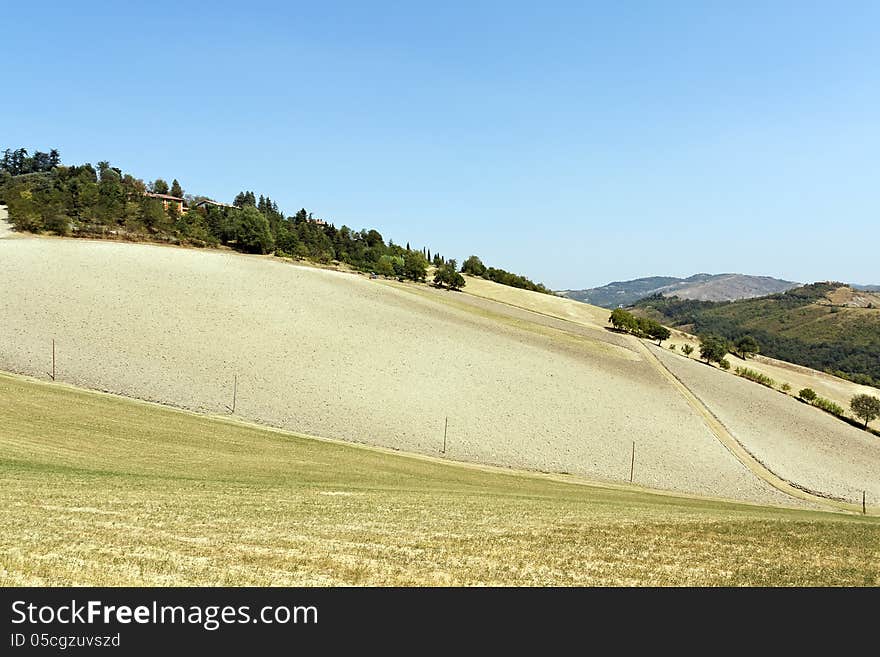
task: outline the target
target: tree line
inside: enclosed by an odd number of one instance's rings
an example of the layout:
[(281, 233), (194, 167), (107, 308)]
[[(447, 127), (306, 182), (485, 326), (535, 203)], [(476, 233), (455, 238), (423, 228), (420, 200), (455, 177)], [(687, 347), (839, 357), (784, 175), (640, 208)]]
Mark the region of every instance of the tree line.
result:
[[(186, 194), (180, 182), (175, 177), (170, 184), (163, 177), (146, 182), (105, 161), (74, 166), (63, 165), (58, 149), (29, 155), (27, 149), (6, 149), (0, 162), (0, 202), (8, 206), (10, 220), (16, 230), (38, 233), (46, 231), (63, 235), (158, 241), (200, 247), (226, 246), (243, 252), (275, 255), (324, 263), (343, 263), (362, 272), (425, 282), (429, 265), (435, 266), (434, 284), (457, 290), (466, 284), (454, 261), (426, 247), (416, 249), (396, 244), (373, 229), (355, 230), (319, 220), (304, 208), (287, 217), (270, 197), (247, 189), (236, 195), (232, 207), (212, 202), (204, 196)], [(483, 266), (478, 257), (470, 256), (461, 270), (507, 285), (549, 293), (546, 287), (504, 270)], [(180, 203), (147, 195), (150, 193), (183, 199), (187, 205), (181, 213)]]
[(478, 256), (472, 255), (464, 261), (461, 268), (461, 272), (505, 285), (522, 289), (548, 294), (553, 294), (553, 292), (541, 283), (536, 283), (525, 277), (497, 268), (485, 266)]
[(35, 151), (33, 155), (29, 155), (28, 151), (23, 148), (13, 150), (8, 148), (3, 150), (3, 155), (0, 161), (0, 170), (6, 171), (11, 175), (21, 175), (35, 173), (48, 172), (60, 164), (60, 155), (58, 149), (53, 149), (48, 152)]
[(665, 340), (670, 338), (671, 334), (670, 330), (651, 319), (644, 317), (636, 316), (622, 308), (618, 308), (613, 310), (608, 320), (616, 330), (630, 333), (639, 337), (649, 338), (657, 341), (659, 345)]

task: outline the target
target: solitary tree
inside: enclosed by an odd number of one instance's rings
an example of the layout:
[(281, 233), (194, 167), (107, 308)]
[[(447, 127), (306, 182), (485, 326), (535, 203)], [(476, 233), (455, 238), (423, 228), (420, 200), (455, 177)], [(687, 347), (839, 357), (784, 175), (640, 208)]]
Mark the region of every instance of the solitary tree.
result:
[(691, 345), (687, 343), (682, 346), (682, 351), (685, 355), (689, 357), (691, 353), (693, 353), (694, 349), (692, 345)]
[(170, 194), (175, 197), (182, 198), (184, 193), (182, 188), (178, 180), (174, 179), (172, 182), (170, 190)]
[(705, 360), (707, 364), (713, 362), (720, 362), (728, 354), (728, 344), (725, 339), (716, 335), (708, 335), (704, 336), (700, 336), (700, 357)]
[(739, 354), (742, 359), (746, 360), (749, 355), (754, 355), (758, 353), (760, 349), (758, 342), (751, 335), (745, 335), (736, 340), (734, 344), (735, 351)]
[(159, 194), (169, 194), (169, 188), (167, 182), (160, 178), (155, 180), (152, 184), (152, 192)]
[(880, 399), (866, 394), (858, 394), (851, 399), (850, 406), (852, 412), (859, 418), (864, 420), (866, 430), (869, 422), (880, 416)]
[(661, 345), (662, 341), (670, 338), (671, 334), (670, 330), (656, 322), (652, 322), (648, 330), (648, 334), (652, 339), (656, 339), (659, 347)]

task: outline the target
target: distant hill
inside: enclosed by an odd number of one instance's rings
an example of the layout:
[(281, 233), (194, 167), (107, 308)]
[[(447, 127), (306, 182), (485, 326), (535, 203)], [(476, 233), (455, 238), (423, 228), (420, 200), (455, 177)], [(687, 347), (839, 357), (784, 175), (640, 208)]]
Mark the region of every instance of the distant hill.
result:
[(860, 285), (854, 284), (850, 286), (857, 290), (871, 292), (880, 292), (880, 285)]
[(861, 290), (837, 282), (822, 282), (800, 287), (778, 294), (729, 302), (711, 302), (658, 295), (641, 300), (633, 307), (635, 312), (694, 333), (715, 333), (732, 340), (746, 334), (752, 335), (761, 345), (761, 354), (826, 371), (863, 384), (880, 386), (880, 294)]
[(630, 305), (643, 298), (656, 295), (668, 296), (705, 301), (728, 301), (758, 297), (781, 292), (797, 287), (800, 283), (763, 276), (753, 276), (733, 273), (715, 274), (700, 273), (687, 278), (666, 277), (660, 276), (610, 283), (601, 287), (582, 290), (568, 290), (560, 292), (565, 297), (608, 308)]

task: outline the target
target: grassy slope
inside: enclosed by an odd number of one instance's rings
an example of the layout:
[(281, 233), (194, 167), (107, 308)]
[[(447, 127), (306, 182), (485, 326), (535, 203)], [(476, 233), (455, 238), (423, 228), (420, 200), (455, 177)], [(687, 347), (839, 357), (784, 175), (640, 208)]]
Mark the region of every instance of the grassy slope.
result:
[(37, 584), (235, 584), (833, 584), (880, 585), (880, 523), (877, 519), (759, 507), (563, 482), (543, 476), (501, 472), (305, 438), (65, 387), (0, 374), (0, 504), (0, 585)]
[[(709, 306), (696, 312), (700, 317), (725, 319), (746, 330), (758, 330), (808, 342), (827, 342), (844, 341), (856, 345), (876, 345), (880, 331), (880, 308), (866, 308), (836, 307), (825, 302), (796, 305), (781, 302), (780, 294), (769, 297), (755, 298)], [(639, 308), (654, 309), (654, 302), (647, 300)], [(663, 318), (661, 314), (652, 316)]]
[(852, 344), (864, 345), (876, 343), (880, 330), (880, 309), (840, 307), (814, 303), (795, 308), (788, 308), (773, 299), (760, 299), (733, 303), (706, 311), (706, 315), (730, 319), (745, 328), (764, 330), (808, 342), (846, 341)]
[(766, 355), (818, 369), (841, 370), (852, 374), (865, 373), (877, 378), (880, 374), (880, 363), (875, 355), (880, 352), (880, 308), (861, 308), (832, 306), (824, 295), (824, 287), (818, 285), (795, 289), (789, 293), (714, 305), (710, 304), (682, 311), (675, 309), (675, 301), (646, 300), (637, 304), (636, 311), (665, 323), (670, 322), (689, 327), (696, 319), (696, 330), (715, 331), (732, 337), (751, 332), (762, 344), (762, 350)]

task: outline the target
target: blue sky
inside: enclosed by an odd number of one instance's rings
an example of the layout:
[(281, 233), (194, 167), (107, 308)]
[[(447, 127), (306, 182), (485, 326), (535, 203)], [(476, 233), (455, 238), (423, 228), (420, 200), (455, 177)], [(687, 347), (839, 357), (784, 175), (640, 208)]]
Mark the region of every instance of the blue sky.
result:
[(288, 214), (303, 206), (341, 226), (378, 228), (386, 237), (460, 258), (476, 252), (486, 263), (525, 274), (556, 288), (582, 288), (640, 276), (736, 271), (806, 281), (829, 279), (880, 284), (880, 38), (879, 2), (455, 2), (433, 3), (309, 2), (190, 3), (155, 0), (136, 9), (125, 3), (11, 3), (3, 9), (4, 82), (0, 104), (0, 147), (59, 148), (66, 163), (107, 160), (141, 178), (178, 178), (186, 190), (228, 201), (243, 188), (270, 195)]

